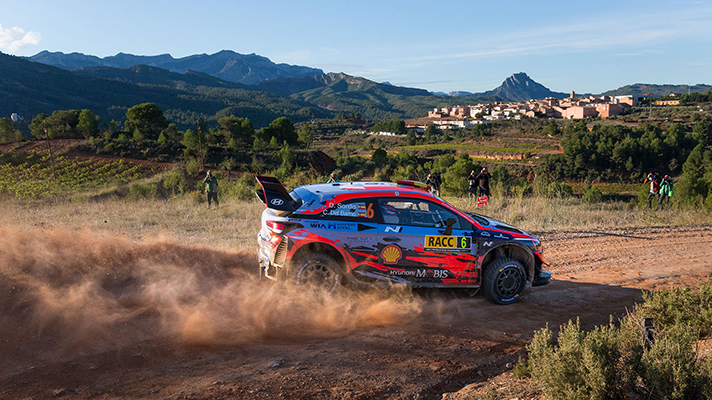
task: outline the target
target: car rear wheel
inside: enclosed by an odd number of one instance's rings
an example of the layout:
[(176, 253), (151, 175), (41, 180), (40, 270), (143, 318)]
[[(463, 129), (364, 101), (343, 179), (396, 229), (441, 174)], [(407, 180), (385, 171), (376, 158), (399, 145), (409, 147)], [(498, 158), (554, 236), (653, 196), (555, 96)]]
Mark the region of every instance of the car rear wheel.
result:
[(504, 305), (514, 303), (526, 287), (526, 273), (521, 263), (511, 258), (499, 258), (488, 264), (484, 271), (483, 280), (483, 292), (485, 297), (489, 300), (497, 304)]
[(294, 280), (295, 284), (318, 290), (322, 290), (327, 293), (333, 293), (337, 291), (341, 284), (341, 271), (338, 263), (332, 258), (325, 254), (311, 253), (301, 259), (296, 265), (294, 272)]

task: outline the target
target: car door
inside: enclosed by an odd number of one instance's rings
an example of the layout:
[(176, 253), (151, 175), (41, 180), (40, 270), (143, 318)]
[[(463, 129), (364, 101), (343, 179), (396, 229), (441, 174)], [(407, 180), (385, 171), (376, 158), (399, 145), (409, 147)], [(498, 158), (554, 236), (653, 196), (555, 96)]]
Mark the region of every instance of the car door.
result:
[(341, 248), (347, 255), (347, 267), (351, 270), (362, 264), (374, 261), (378, 256), (377, 248), (378, 238), (378, 223), (380, 215), (377, 200), (370, 198), (358, 198), (337, 203), (322, 212), (317, 222), (309, 225), (313, 229), (318, 228), (320, 233), (334, 241), (336, 246)]
[(427, 199), (399, 198), (379, 199), (379, 206), (383, 220), (378, 229), (378, 243), (380, 254), (380, 261), (387, 269), (390, 276), (405, 279), (415, 286), (431, 287), (444, 286), (467, 286), (475, 282), (477, 277), (475, 267), (476, 243), (473, 239), (474, 231), (472, 224), (451, 210)]

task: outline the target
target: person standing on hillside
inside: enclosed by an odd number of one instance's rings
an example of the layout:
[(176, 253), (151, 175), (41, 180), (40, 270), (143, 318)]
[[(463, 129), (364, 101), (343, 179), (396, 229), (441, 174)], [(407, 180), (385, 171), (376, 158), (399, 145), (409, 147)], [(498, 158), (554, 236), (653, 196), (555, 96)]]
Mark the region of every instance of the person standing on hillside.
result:
[(327, 183), (338, 183), (339, 181), (339, 180), (338, 176), (334, 173), (332, 172), (330, 175), (329, 179), (328, 179)]
[(670, 197), (674, 194), (673, 187), (673, 183), (669, 176), (665, 175), (660, 185), (659, 195), (657, 203), (656, 210), (658, 209), (665, 200), (665, 204), (663, 205), (662, 209), (669, 208), (669, 201)]
[(211, 206), (211, 201), (214, 200), (217, 208), (219, 206), (218, 195), (217, 196), (218, 185), (217, 178), (213, 176), (210, 170), (208, 170), (206, 176), (202, 181), (205, 185), (206, 196), (208, 204), (208, 208), (212, 207)]
[(478, 189), (477, 182), (477, 175), (473, 169), (468, 177), (469, 186), (468, 193), (475, 197), (477, 197), (477, 187)]
[(476, 181), (478, 186), (477, 188), (478, 196), (488, 196), (489, 198), (490, 192), (489, 183), (490, 179), (490, 175), (485, 166), (481, 171), (476, 177)]
[[(647, 198), (648, 209), (652, 209), (651, 205), (653, 197), (654, 198), (658, 199), (658, 202), (658, 206), (659, 204), (659, 199), (658, 198), (660, 186), (657, 175), (653, 174), (654, 173), (649, 173), (647, 177), (643, 183), (649, 183), (650, 185), (649, 194)], [(657, 210), (657, 204), (656, 207)]]
[(432, 193), (439, 197), (440, 195), (440, 179), (438, 174), (434, 174), (432, 173), (427, 176), (425, 183), (430, 186), (431, 190), (431, 194)]

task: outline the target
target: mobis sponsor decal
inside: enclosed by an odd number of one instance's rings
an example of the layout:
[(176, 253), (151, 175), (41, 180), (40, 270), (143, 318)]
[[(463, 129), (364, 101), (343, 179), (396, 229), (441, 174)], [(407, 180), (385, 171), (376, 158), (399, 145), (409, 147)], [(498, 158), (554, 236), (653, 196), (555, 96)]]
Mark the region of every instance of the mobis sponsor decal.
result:
[(467, 236), (448, 236), (426, 235), (424, 243), (424, 249), (431, 251), (468, 251), (471, 249), (472, 243), (471, 237)]
[(409, 276), (422, 279), (443, 279), (452, 278), (453, 276), (450, 271), (443, 269), (408, 269), (406, 270), (390, 270), (388, 275), (397, 276)]

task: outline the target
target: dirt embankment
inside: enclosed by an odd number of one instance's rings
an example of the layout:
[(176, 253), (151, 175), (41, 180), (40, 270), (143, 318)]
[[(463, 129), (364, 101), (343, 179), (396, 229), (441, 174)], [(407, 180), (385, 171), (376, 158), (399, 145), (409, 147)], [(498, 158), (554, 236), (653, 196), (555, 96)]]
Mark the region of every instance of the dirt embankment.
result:
[(426, 291), (358, 292), (336, 297), (318, 297), (255, 281), (255, 254), (231, 253), (159, 240), (137, 243), (121, 237), (104, 237), (93, 232), (23, 230), (0, 226), (0, 398), (278, 398), (314, 399), (426, 398), (457, 397), (511, 367), (535, 330), (547, 325), (554, 327), (578, 316), (585, 327), (608, 323), (609, 314), (621, 315), (641, 298), (641, 290), (677, 285), (692, 285), (711, 276), (712, 234), (708, 228), (544, 235), (545, 254), (555, 278), (549, 286), (527, 290), (519, 303), (502, 307), (453, 291)]

